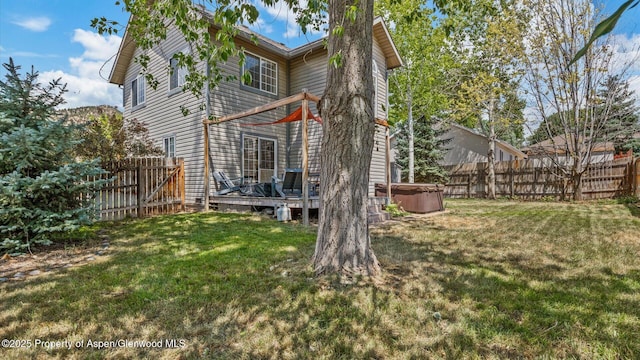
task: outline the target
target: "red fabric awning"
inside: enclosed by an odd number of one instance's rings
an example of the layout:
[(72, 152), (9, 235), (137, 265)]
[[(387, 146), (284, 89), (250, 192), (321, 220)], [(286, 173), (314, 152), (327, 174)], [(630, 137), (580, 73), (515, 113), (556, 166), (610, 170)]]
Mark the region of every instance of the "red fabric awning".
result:
[[(292, 122), (297, 121), (302, 121), (302, 105), (295, 110), (295, 111), (283, 118), (273, 122), (263, 123), (240, 124), (243, 126), (256, 126), (271, 125), (275, 124)], [(307, 108), (307, 119), (312, 119), (321, 124), (322, 124), (322, 120), (320, 116), (314, 116), (311, 111)]]

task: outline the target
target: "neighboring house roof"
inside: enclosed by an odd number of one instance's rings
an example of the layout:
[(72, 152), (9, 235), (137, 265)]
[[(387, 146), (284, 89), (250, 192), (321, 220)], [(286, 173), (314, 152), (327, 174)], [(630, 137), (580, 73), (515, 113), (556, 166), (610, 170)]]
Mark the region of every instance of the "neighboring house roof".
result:
[[(303, 54), (311, 50), (324, 48), (323, 39), (316, 40), (296, 48), (291, 49), (282, 44), (272, 40), (252, 30), (245, 26), (238, 26), (238, 37), (250, 41), (254, 36), (259, 41), (258, 45), (283, 57), (287, 60)], [(134, 55), (136, 47), (135, 43), (129, 33), (128, 24), (109, 77), (109, 82), (120, 85), (124, 84), (127, 69)], [(402, 60), (398, 51), (392, 40), (387, 28), (382, 18), (378, 17), (374, 19), (373, 30), (373, 34), (378, 40), (387, 62), (387, 69), (393, 69), (402, 66)], [(212, 22), (212, 16), (207, 10), (203, 12)], [(216, 27), (213, 23), (211, 26)]]
[[(527, 158), (527, 154), (510, 144), (500, 139), (496, 139), (496, 146), (506, 153), (512, 154), (515, 158), (516, 157), (523, 159)], [(456, 128), (474, 135), (488, 139), (488, 137), (474, 130), (461, 125), (455, 123), (451, 123), (450, 126)]]
[[(554, 137), (529, 146), (523, 149), (528, 155), (555, 154), (561, 155), (566, 153), (567, 149), (572, 150), (574, 146), (574, 142), (572, 141), (567, 144), (566, 139), (564, 135), (559, 135)], [(613, 142), (599, 142), (594, 144), (592, 152), (596, 153), (601, 152), (614, 152), (615, 148)]]

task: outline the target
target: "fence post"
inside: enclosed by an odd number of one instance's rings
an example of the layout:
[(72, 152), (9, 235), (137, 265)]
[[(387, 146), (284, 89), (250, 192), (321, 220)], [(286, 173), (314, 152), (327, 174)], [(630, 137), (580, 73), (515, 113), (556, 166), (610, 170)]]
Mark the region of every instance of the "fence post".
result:
[(468, 174), (467, 181), (467, 198), (471, 198), (471, 191), (472, 175), (470, 174)]
[(511, 198), (514, 198), (515, 194), (514, 183), (514, 172), (513, 161), (510, 161), (509, 164), (510, 182), (510, 194)]
[(143, 163), (144, 162), (140, 161), (136, 169), (137, 175), (137, 217), (140, 218), (144, 217), (145, 205), (144, 207), (145, 193), (144, 195), (145, 189), (145, 179), (144, 172)]

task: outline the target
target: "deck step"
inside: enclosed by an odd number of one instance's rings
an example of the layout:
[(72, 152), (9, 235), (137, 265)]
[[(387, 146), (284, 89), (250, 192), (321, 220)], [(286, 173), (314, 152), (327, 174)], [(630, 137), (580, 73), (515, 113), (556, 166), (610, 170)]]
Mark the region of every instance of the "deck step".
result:
[(368, 223), (371, 224), (382, 222), (383, 222), (390, 219), (391, 218), (389, 213), (381, 211), (382, 212), (368, 213)]

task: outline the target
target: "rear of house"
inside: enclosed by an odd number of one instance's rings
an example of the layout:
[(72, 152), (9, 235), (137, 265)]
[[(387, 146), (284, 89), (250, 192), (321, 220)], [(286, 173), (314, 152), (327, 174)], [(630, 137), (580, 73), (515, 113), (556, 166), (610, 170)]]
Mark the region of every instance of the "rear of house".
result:
[[(149, 69), (159, 84), (155, 90), (145, 84), (140, 65), (132, 60), (140, 53), (126, 32), (110, 77), (110, 82), (119, 84), (123, 89), (124, 118), (136, 118), (147, 125), (151, 138), (164, 148), (166, 156), (184, 158), (186, 202), (192, 204), (202, 204), (204, 195), (204, 128), (202, 122), (206, 116), (205, 101), (181, 90), (185, 76), (184, 70), (177, 68), (172, 58), (175, 53), (192, 51), (177, 29), (170, 28), (166, 40), (147, 53), (150, 58)], [(245, 49), (246, 61), (243, 69), (239, 67), (237, 57), (222, 65), (224, 73), (238, 76), (247, 71), (252, 73), (252, 84), (244, 84), (239, 80), (220, 83), (210, 94), (210, 109), (212, 117), (220, 117), (270, 103), (306, 89), (310, 93), (321, 97), (326, 84), (327, 53), (320, 40), (295, 49), (289, 49), (282, 45), (242, 27), (236, 40), (237, 46)], [(225, 171), (231, 178), (238, 177), (247, 182), (267, 182), (275, 175), (281, 178), (285, 168), (301, 168), (301, 152), (302, 126), (300, 122), (255, 127), (251, 124), (272, 122), (282, 118), (297, 108), (300, 104), (292, 104), (265, 113), (234, 121), (210, 125), (210, 156), (212, 169)], [(400, 58), (382, 21), (377, 19), (374, 25), (373, 70), (375, 89), (376, 118), (386, 121), (387, 71), (401, 65)], [(378, 125), (371, 166), (369, 195), (373, 196), (373, 184), (385, 180), (385, 148), (384, 129)], [(311, 121), (309, 125), (310, 143), (310, 173), (320, 172), (319, 154), (322, 130), (318, 123)], [(249, 40), (251, 34), (259, 37), (258, 46)], [(317, 115), (317, 108), (312, 103), (311, 111)], [(184, 117), (182, 109), (190, 110)], [(216, 31), (212, 26), (210, 32)]]

